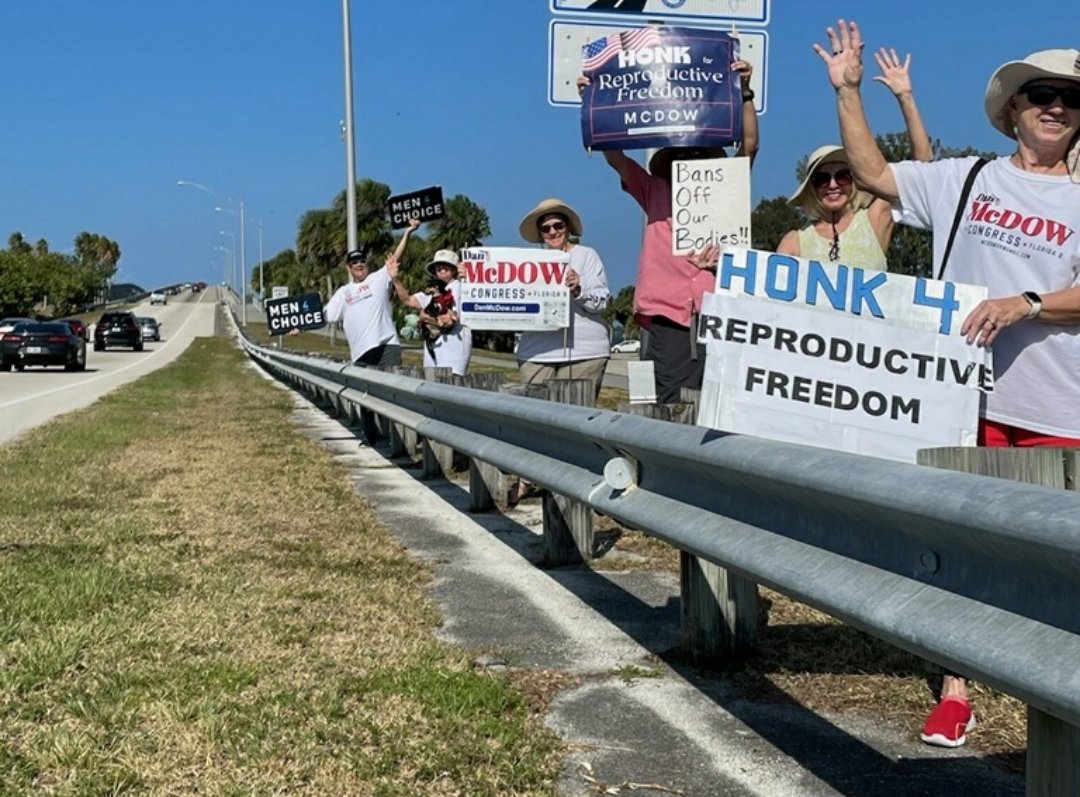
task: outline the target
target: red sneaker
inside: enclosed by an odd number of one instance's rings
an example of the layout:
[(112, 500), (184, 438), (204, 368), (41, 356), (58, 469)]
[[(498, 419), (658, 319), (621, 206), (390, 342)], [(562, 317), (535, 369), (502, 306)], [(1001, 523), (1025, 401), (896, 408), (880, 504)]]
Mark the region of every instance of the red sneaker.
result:
[(966, 733), (975, 727), (976, 722), (967, 699), (948, 695), (942, 699), (928, 717), (920, 737), (923, 742), (932, 745), (950, 748), (954, 748), (964, 745), (966, 741)]

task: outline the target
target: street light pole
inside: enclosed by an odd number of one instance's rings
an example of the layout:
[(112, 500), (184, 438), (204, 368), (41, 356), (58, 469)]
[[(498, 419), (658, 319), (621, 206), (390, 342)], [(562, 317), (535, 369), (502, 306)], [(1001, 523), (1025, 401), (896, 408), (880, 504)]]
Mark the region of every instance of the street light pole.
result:
[(232, 247), (229, 251), (231, 256), (232, 268), (230, 283), (231, 288), (235, 295), (236, 277), (237, 279), (236, 268), (236, 260), (235, 256), (236, 238), (235, 234), (229, 231), (223, 230), (219, 230), (219, 235), (227, 235), (231, 238)]
[(247, 291), (248, 277), (246, 266), (245, 227), (245, 207), (243, 199), (239, 199), (240, 217), (240, 247), (241, 269), (241, 325), (246, 327)]
[(264, 282), (264, 267), (263, 244), (263, 225), (260, 219), (258, 223), (259, 235), (258, 241), (259, 251), (259, 290), (260, 302), (265, 301)]
[(345, 105), (344, 134), (346, 149), (346, 164), (347, 176), (346, 195), (347, 215), (346, 224), (347, 230), (348, 250), (357, 249), (356, 193), (356, 177), (353, 106), (350, 0), (342, 0), (344, 43), (344, 71)]

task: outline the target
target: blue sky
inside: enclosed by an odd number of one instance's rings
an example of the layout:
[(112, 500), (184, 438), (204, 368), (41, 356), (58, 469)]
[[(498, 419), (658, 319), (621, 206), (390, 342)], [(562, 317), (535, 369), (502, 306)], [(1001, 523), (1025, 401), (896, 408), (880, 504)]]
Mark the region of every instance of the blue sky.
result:
[[(32, 242), (44, 237), (55, 251), (65, 250), (82, 229), (107, 235), (121, 244), (120, 279), (151, 287), (186, 279), (221, 280), (226, 258), (216, 247), (232, 247), (238, 219), (212, 207), (243, 197), (247, 213), (247, 260), (257, 263), (259, 221), (266, 258), (294, 244), (297, 223), (304, 210), (326, 206), (345, 183), (345, 158), (339, 127), (343, 112), (341, 0), (5, 0), (0, 6), (0, 84), (7, 109), (0, 127), (3, 167), (0, 189), (0, 241), (16, 229)], [(492, 219), (491, 245), (523, 245), (516, 230), (521, 217), (542, 197), (558, 196), (573, 204), (583, 216), (586, 243), (601, 252), (613, 291), (634, 281), (642, 217), (599, 155), (588, 158), (581, 146), (577, 111), (547, 105), (548, 0), (352, 0), (357, 173), (387, 183), (396, 194), (439, 183), (447, 194), (464, 193), (486, 208)], [(980, 2), (975, 20), (969, 3), (904, 4), (845, 0), (774, 0), (769, 24), (768, 111), (761, 119), (762, 147), (753, 172), (753, 201), (792, 192), (796, 162), (820, 144), (837, 140), (834, 96), (812, 45), (838, 17), (859, 21), (870, 48), (885, 45), (912, 52), (916, 95), (932, 136), (947, 144), (1010, 152), (1010, 142), (990, 127), (981, 108), (986, 81), (997, 65), (1043, 48), (1076, 46), (1074, 2)], [(867, 82), (864, 92), (875, 132), (900, 131), (901, 117), (887, 88)], [(214, 196), (175, 183), (190, 180), (215, 189)]]

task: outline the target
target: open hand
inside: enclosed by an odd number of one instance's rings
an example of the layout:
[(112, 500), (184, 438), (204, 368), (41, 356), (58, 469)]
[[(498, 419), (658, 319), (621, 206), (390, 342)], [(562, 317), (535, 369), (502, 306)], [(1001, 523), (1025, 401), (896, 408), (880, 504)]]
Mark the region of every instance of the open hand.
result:
[(862, 50), (864, 46), (857, 24), (853, 21), (849, 23), (841, 19), (838, 23), (838, 31), (829, 26), (826, 31), (830, 45), (829, 51), (816, 43), (812, 44), (814, 51), (820, 56), (827, 66), (829, 79), (834, 88), (838, 90), (845, 87), (858, 87), (861, 83), (863, 75)]

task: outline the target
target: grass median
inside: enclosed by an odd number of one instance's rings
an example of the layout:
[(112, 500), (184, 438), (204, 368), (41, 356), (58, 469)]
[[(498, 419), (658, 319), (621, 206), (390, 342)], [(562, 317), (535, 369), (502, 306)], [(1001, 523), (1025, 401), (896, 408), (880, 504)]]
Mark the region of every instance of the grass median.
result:
[(5, 475), (0, 519), (0, 794), (526, 795), (550, 793), (561, 750), (518, 688), (503, 676), (473, 668), (470, 654), (434, 640), (440, 618), (425, 592), (430, 574), (399, 547), (348, 483), (346, 472), (321, 447), (291, 429), (291, 398), (242, 365), (246, 359), (225, 339), (198, 339), (176, 363), (0, 449), (0, 467)]

